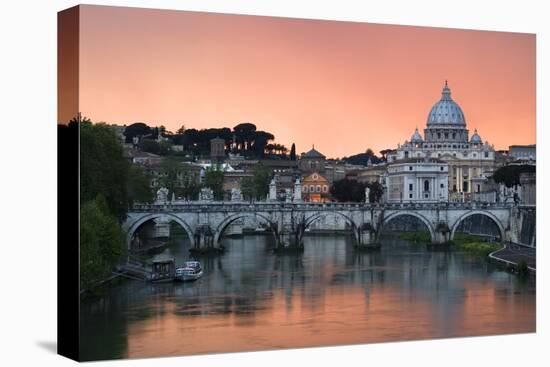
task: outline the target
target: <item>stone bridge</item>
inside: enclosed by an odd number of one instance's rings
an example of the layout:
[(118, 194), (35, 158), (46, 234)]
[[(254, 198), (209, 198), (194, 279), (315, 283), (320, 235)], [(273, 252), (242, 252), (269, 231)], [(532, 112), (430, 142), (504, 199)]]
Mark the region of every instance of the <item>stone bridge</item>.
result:
[(501, 241), (517, 242), (518, 234), (518, 225), (513, 222), (519, 220), (521, 208), (512, 204), (468, 203), (456, 203), (452, 202), (421, 204), (317, 203), (266, 202), (195, 202), (156, 204), (135, 204), (129, 212), (123, 227), (127, 234), (127, 242), (129, 249), (137, 230), (146, 222), (151, 221), (168, 223), (173, 221), (179, 224), (186, 232), (193, 247), (217, 247), (226, 229), (235, 221), (244, 219), (256, 221), (259, 226), (271, 231), (278, 247), (303, 247), (303, 235), (313, 223), (327, 216), (339, 216), (351, 231), (358, 246), (368, 246), (376, 244), (379, 236), (385, 226), (393, 219), (406, 215), (415, 217), (425, 224), (430, 233), (432, 244), (443, 244), (453, 239), (456, 231), (462, 221), (471, 216), (478, 214), (490, 218), (498, 227)]

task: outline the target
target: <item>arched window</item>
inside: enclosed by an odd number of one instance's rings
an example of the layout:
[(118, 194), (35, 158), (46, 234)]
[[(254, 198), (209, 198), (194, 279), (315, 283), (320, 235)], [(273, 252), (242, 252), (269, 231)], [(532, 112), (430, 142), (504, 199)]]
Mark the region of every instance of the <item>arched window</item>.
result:
[(327, 185), (323, 185), (323, 187), (322, 188), (324, 193), (327, 193), (328, 191), (328, 186)]
[(308, 186), (307, 185), (303, 187), (303, 192), (306, 193), (308, 192)]
[(320, 193), (321, 191), (321, 187), (322, 186), (318, 185), (316, 187), (317, 192)]
[(310, 187), (309, 191), (312, 193), (316, 192), (315, 191), (315, 189), (314, 185), (310, 185)]
[(424, 191), (429, 191), (429, 180), (425, 180), (424, 183)]

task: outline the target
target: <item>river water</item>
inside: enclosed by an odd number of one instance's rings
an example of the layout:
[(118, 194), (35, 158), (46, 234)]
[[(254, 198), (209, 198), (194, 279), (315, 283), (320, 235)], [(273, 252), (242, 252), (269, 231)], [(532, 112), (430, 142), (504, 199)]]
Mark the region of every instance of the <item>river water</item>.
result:
[[(154, 284), (131, 280), (123, 281), (106, 289), (100, 296), (86, 299), (81, 305), (81, 357), (85, 360), (147, 357), (245, 351), (314, 346), (320, 346), (527, 332), (535, 332), (535, 283), (498, 270), (481, 259), (459, 252), (429, 250), (424, 246), (393, 238), (384, 239), (380, 252), (360, 253), (354, 251), (351, 238), (344, 236), (311, 236), (305, 238), (304, 254), (278, 256), (271, 253), (272, 242), (269, 236), (257, 235), (223, 239), (227, 251), (223, 256), (202, 260), (205, 276), (193, 283), (176, 283)], [(188, 259), (189, 242), (182, 237), (165, 252), (177, 257), (178, 263)]]

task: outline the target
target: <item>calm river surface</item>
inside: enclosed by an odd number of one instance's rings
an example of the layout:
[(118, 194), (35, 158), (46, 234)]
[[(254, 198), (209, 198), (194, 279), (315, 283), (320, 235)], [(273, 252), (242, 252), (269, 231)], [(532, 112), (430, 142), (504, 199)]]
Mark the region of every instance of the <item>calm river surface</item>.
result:
[[(110, 287), (101, 296), (83, 301), (81, 305), (81, 352), (83, 360), (146, 357), (259, 350), (465, 336), (535, 332), (535, 281), (520, 281), (516, 276), (496, 270), (482, 259), (458, 252), (428, 251), (425, 246), (394, 239), (385, 239), (381, 251), (373, 253), (356, 253), (348, 236), (313, 236), (305, 238), (305, 253), (300, 256), (275, 256), (270, 251), (270, 236), (248, 236), (240, 238), (227, 238), (223, 240), (228, 251), (221, 257), (201, 260), (206, 273), (198, 282), (155, 284), (129, 280)], [(178, 258), (178, 263), (188, 259), (188, 242), (181, 239), (176, 247), (165, 250)]]

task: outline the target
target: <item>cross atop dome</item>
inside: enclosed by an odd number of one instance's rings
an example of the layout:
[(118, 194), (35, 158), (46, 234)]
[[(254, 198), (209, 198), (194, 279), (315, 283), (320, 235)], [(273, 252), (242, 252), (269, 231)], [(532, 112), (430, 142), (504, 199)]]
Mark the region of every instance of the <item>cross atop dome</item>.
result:
[(448, 88), (448, 84), (447, 80), (445, 80), (445, 84), (442, 91), (442, 100), (451, 100), (451, 92), (449, 86)]

